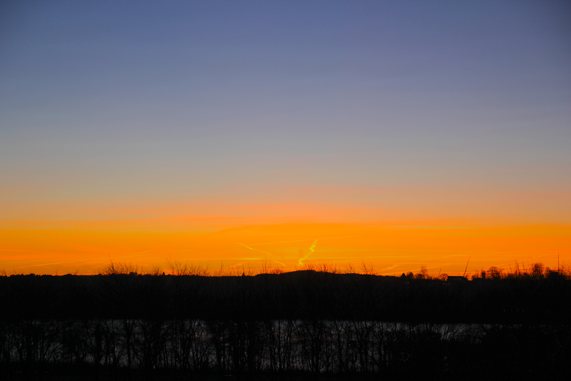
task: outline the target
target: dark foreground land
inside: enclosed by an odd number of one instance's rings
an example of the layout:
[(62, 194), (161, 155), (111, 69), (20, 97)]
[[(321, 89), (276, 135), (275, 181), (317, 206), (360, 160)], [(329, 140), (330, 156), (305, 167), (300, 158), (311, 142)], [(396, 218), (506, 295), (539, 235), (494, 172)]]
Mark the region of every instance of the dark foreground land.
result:
[(388, 277), (351, 274), (335, 274), (305, 271), (285, 274), (236, 277), (160, 276), (119, 274), (100, 276), (20, 276), (0, 277), (0, 379), (186, 380), (241, 379), (271, 380), (342, 379), (517, 379), (571, 379), (571, 278), (558, 272), (539, 272), (506, 276), (484, 276), (471, 280), (462, 278), (430, 279), (419, 276)]

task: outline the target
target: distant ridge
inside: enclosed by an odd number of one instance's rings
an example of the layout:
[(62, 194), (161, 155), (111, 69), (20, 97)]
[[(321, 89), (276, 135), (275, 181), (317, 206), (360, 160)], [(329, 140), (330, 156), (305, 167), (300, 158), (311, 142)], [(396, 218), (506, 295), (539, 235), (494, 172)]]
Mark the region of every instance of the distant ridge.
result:
[(506, 322), (515, 323), (526, 322), (549, 323), (571, 321), (571, 305), (562, 301), (571, 300), (571, 279), (556, 272), (541, 274), (525, 274), (501, 277), (479, 277), (470, 281), (462, 277), (427, 279), (420, 274), (404, 274), (400, 277), (359, 274), (338, 274), (309, 270), (302, 270), (279, 274), (262, 274), (254, 276), (235, 276), (215, 277), (195, 275), (180, 276), (123, 274), (84, 276), (43, 276), (25, 275), (0, 277), (0, 298), (3, 302), (3, 312), (0, 319), (86, 319), (109, 318), (172, 319), (182, 318), (255, 320), (276, 319), (338, 319), (417, 322)]

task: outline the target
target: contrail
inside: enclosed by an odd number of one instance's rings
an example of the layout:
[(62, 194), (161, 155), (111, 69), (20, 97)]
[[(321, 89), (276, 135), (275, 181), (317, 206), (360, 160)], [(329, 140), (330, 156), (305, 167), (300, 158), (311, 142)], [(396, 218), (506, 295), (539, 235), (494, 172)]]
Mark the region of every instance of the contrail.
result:
[(306, 254), (300, 258), (299, 258), (297, 263), (298, 267), (300, 267), (304, 266), (304, 262), (309, 258), (309, 256), (315, 252), (317, 245), (317, 239), (313, 241), (308, 250)]
[[(268, 251), (262, 250), (257, 249), (253, 247), (243, 243), (239, 243), (237, 244), (248, 250), (256, 253), (260, 253), (266, 255), (266, 261), (268, 260), (268, 256), (272, 256), (270, 258), (274, 256), (274, 254)], [(282, 262), (272, 258), (271, 261), (281, 266), (286, 267), (286, 265)]]

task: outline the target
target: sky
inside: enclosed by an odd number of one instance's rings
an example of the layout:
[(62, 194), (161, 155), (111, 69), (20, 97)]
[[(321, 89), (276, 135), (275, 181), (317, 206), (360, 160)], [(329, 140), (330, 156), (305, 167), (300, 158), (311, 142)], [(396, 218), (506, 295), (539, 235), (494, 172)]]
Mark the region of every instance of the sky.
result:
[(112, 262), (166, 271), (185, 264), (215, 274), (315, 268), (394, 274), (427, 268), (429, 272), (457, 274), (494, 266), (510, 270), (540, 261), (552, 267), (571, 264), (571, 9), (569, 1), (168, 1), (7, 1), (0, 3), (0, 270), (5, 273), (96, 274)]

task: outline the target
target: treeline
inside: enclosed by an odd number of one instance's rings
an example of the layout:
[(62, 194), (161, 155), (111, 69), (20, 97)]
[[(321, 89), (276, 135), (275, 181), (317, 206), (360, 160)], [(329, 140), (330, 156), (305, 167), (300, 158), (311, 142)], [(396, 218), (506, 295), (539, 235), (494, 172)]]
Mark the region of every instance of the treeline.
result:
[(568, 360), (571, 356), (571, 280), (568, 274), (536, 265), (530, 271), (507, 274), (493, 268), (469, 279), (457, 276), (432, 278), (425, 273), (403, 275), (399, 277), (307, 271), (249, 276), (212, 277), (195, 275), (142, 275), (112, 270), (107, 275), (87, 276), (46, 276), (24, 275), (0, 277), (0, 379), (170, 379), (215, 379), (220, 376), (266, 379), (296, 380), (320, 377), (387, 379), (503, 379), (508, 378), (571, 379)]
[(120, 274), (89, 276), (43, 276), (25, 275), (0, 277), (1, 319), (8, 321), (43, 319), (143, 319), (173, 320), (182, 319), (257, 321), (283, 319), (379, 321), (450, 323), (565, 323), (571, 321), (571, 280), (566, 274), (537, 267), (535, 272), (512, 274), (497, 272), (486, 272), (470, 280), (463, 277), (445, 277), (433, 279), (422, 274), (410, 274), (399, 277), (352, 274), (338, 274), (310, 271), (266, 275), (221, 277)]
[(571, 369), (568, 365), (571, 345), (571, 328), (567, 325), (451, 325), (387, 323), (371, 321), (308, 321), (288, 320), (268, 321), (124, 320), (25, 321), (0, 323), (0, 379), (39, 379), (48, 374), (59, 380), (64, 376), (84, 379), (90, 376), (96, 379), (133, 379), (133, 375), (142, 374), (148, 380), (154, 375), (169, 375), (168, 379), (202, 379), (196, 376), (234, 375), (243, 376), (266, 375), (270, 379), (297, 379), (301, 376), (333, 375), (353, 379), (366, 376), (392, 380), (421, 377), (425, 379), (571, 379)]

